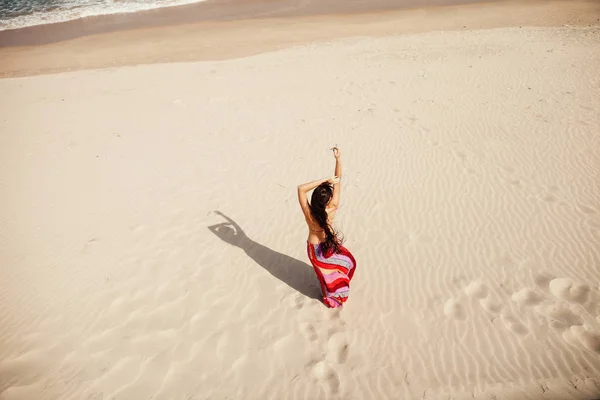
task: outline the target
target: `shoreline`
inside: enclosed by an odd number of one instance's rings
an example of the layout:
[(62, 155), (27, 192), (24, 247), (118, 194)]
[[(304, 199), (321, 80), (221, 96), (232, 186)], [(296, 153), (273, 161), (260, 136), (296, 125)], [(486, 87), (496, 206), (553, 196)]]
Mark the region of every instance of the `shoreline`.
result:
[[(159, 63), (219, 60), (243, 57), (300, 45), (356, 36), (381, 36), (451, 30), (469, 30), (524, 26), (541, 27), (568, 25), (588, 26), (600, 24), (600, 1), (577, 0), (572, 2), (562, 1), (543, 2), (533, 1), (522, 3), (507, 1), (403, 10), (360, 13), (282, 16), (278, 17), (204, 21), (195, 23), (176, 23), (160, 27), (141, 27), (102, 33), (94, 33), (95, 23), (86, 24), (86, 19), (57, 24), (70, 27), (59, 31), (63, 33), (73, 28), (77, 34), (87, 34), (77, 38), (39, 45), (17, 46), (1, 46), (10, 41), (6, 31), (0, 32), (0, 79), (5, 78), (64, 72), (86, 69), (97, 69)], [(21, 29), (24, 40), (35, 31), (35, 27)], [(139, 13), (157, 14), (157, 10)], [(83, 30), (76, 30), (77, 26), (89, 27)], [(114, 17), (102, 16), (97, 18), (120, 19)], [(287, 12), (279, 9), (279, 14)]]
[(131, 13), (121, 13), (98, 15), (60, 22), (31, 26), (0, 31), (0, 48), (6, 46), (26, 46), (50, 44), (92, 35), (129, 31), (138, 29), (153, 28), (220, 21), (235, 21), (242, 20), (359, 14), (364, 14), (437, 7), (502, 2), (507, 0), (433, 0), (424, 5), (417, 0), (402, 0), (402, 5), (396, 0), (361, 0), (350, 3), (341, 1), (331, 2), (325, 5), (316, 0), (308, 0), (301, 3), (297, 0), (206, 0), (196, 3), (138, 11)]

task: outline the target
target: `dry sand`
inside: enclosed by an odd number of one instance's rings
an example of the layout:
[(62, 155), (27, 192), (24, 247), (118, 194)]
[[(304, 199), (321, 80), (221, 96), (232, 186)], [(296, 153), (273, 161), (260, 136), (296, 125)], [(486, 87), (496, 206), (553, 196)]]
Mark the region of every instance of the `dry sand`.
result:
[[(466, 31), (444, 31), (396, 36), (346, 38), (230, 60), (123, 67), (0, 80), (0, 399), (496, 399), (592, 399), (600, 395), (600, 27), (519, 28), (515, 27)], [(318, 301), (318, 284), (305, 255), (306, 230), (294, 190), (299, 183), (333, 174), (333, 159), (328, 149), (337, 142), (342, 149), (345, 171), (337, 225), (358, 262), (350, 298), (343, 310), (328, 310)]]

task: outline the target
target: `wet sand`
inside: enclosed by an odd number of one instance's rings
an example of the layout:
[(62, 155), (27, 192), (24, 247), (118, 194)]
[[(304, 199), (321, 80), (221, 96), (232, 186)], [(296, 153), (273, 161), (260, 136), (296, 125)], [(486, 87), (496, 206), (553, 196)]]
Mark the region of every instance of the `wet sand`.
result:
[[(130, 15), (106, 16), (20, 30), (0, 32), (0, 77), (20, 76), (67, 71), (153, 63), (226, 59), (247, 56), (297, 45), (354, 36), (379, 36), (425, 32), (436, 30), (469, 30), (485, 28), (529, 26), (534, 27), (569, 25), (588, 26), (600, 22), (600, 1), (561, 1), (549, 2), (532, 1), (528, 2), (502, 2), (379, 12), (336, 14), (327, 14), (343, 10), (337, 1), (328, 8), (310, 3), (303, 8), (297, 6), (285, 8), (281, 2), (251, 2), (233, 3), (198, 4)], [(208, 10), (203, 21), (192, 23), (194, 12), (204, 8)], [(268, 19), (264, 13), (271, 3), (279, 5)], [(366, 2), (356, 2), (347, 12), (367, 7)], [(375, 9), (377, 2), (369, 6)]]
[(332, 1), (304, 0), (210, 0), (193, 4), (131, 13), (98, 16), (59, 23), (42, 25), (7, 31), (0, 31), (0, 46), (15, 46), (38, 45), (67, 40), (89, 35), (145, 28), (150, 28), (218, 21), (233, 21), (250, 19), (281, 18), (322, 15), (360, 14), (377, 12), (467, 4), (482, 4), (494, 2), (489, 0), (433, 0), (429, 1), (409, 0), (360, 0), (348, 1), (336, 0)]

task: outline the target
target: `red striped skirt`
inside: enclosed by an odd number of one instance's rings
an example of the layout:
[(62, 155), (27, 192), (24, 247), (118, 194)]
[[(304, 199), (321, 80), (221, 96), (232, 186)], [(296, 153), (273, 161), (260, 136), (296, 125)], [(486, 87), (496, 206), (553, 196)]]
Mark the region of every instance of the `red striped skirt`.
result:
[(321, 250), (321, 246), (318, 244), (307, 243), (307, 253), (316, 274), (320, 282), (324, 303), (331, 308), (341, 307), (347, 300), (349, 295), (349, 286), (356, 267), (356, 261), (350, 252), (344, 247), (339, 244), (339, 251), (334, 253), (333, 250), (324, 255)]

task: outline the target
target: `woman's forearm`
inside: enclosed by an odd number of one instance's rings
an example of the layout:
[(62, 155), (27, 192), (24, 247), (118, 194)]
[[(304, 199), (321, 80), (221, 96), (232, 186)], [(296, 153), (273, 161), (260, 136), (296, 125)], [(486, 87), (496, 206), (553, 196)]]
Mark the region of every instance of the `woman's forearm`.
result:
[(341, 178), (342, 176), (342, 167), (341, 160), (338, 158), (336, 158), (336, 160), (335, 171), (334, 176)]
[(328, 177), (324, 179), (317, 180), (310, 182), (306, 183), (298, 186), (298, 191), (306, 193), (307, 192), (315, 188), (321, 184), (322, 183), (328, 180)]

